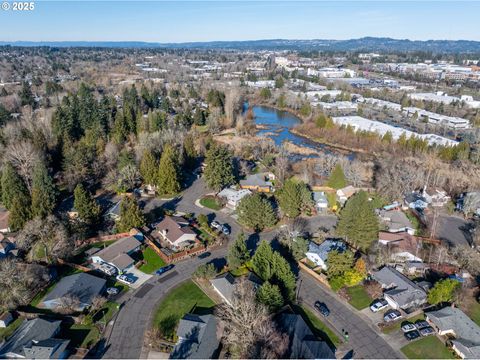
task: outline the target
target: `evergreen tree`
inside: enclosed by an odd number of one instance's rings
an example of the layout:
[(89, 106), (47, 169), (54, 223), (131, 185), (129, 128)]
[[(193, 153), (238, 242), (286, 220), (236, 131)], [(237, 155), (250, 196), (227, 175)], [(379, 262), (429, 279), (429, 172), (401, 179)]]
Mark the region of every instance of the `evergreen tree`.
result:
[(57, 195), (55, 186), (52, 179), (48, 173), (46, 166), (41, 162), (35, 166), (32, 184), (32, 193), (31, 197), (32, 205), (32, 216), (37, 217), (44, 218), (52, 213), (56, 204), (56, 197)]
[(1, 183), (2, 193), (2, 202), (6, 209), (11, 210), (13, 201), (14, 198), (21, 195), (24, 195), (28, 197), (28, 191), (25, 186), (23, 181), (14, 168), (8, 161), (3, 167)]
[(428, 302), (432, 305), (436, 305), (441, 303), (450, 302), (454, 301), (455, 295), (458, 290), (462, 285), (456, 280), (452, 279), (445, 279), (439, 281), (435, 283), (434, 287), (429, 291), (428, 296)]
[(282, 188), (276, 194), (280, 207), (286, 216), (292, 218), (299, 216), (303, 209), (307, 208), (312, 205), (311, 193), (304, 182), (298, 182), (293, 179), (287, 180)]
[(264, 240), (262, 240), (256, 250), (254, 255), (252, 259), (252, 267), (256, 275), (257, 275), (264, 281), (268, 281), (272, 277), (272, 273), (273, 251), (269, 243)]
[(12, 232), (22, 229), (26, 222), (28, 222), (31, 218), (31, 209), (30, 211), (31, 204), (29, 196), (25, 193), (18, 193), (13, 197), (10, 209), (9, 223), (9, 227)]
[(179, 167), (178, 162), (178, 158), (176, 153), (172, 146), (167, 144), (164, 147), (160, 162), (158, 174), (158, 181), (157, 179), (158, 191), (162, 194), (174, 194), (178, 193), (181, 189), (181, 176)]
[(232, 156), (227, 147), (213, 143), (210, 147), (206, 155), (206, 166), (204, 174), (207, 184), (211, 188), (219, 192), (221, 189), (234, 183), (235, 180), (233, 162)]
[(339, 189), (344, 188), (347, 184), (347, 182), (342, 168), (340, 164), (337, 164), (334, 169), (330, 175), (327, 185), (335, 189)]
[(281, 293), (280, 289), (277, 285), (273, 285), (266, 281), (257, 291), (257, 300), (268, 307), (270, 311), (274, 312), (280, 308), (284, 304), (284, 300)]
[(262, 230), (267, 227), (275, 225), (277, 219), (274, 210), (270, 201), (261, 194), (257, 193), (250, 195), (243, 198), (237, 207), (238, 221), (242, 224), (257, 231)]
[(22, 86), (21, 90), (19, 94), (22, 106), (27, 105), (34, 106), (35, 104), (33, 93), (32, 93), (30, 84), (26, 81), (22, 82)]
[(157, 162), (154, 156), (151, 151), (145, 150), (142, 157), (139, 170), (145, 184), (152, 185), (156, 183), (158, 176), (157, 172), (158, 168)]
[(273, 257), (273, 277), (271, 282), (280, 286), (281, 291), (283, 295), (286, 300), (290, 301), (294, 300), (295, 296), (296, 279), (287, 260), (278, 252), (274, 252)]
[(87, 224), (92, 225), (96, 224), (99, 220), (100, 215), (101, 211), (100, 207), (96, 201), (90, 193), (84, 188), (82, 184), (78, 184), (74, 191), (74, 209), (78, 212), (78, 216), (80, 220)]
[(231, 269), (235, 269), (239, 267), (243, 264), (250, 259), (250, 253), (247, 247), (246, 243), (246, 239), (244, 233), (240, 233), (234, 243), (229, 249), (228, 256), (228, 264)]
[(340, 214), (337, 230), (338, 235), (345, 237), (348, 243), (363, 250), (368, 249), (372, 243), (378, 238), (379, 225), (378, 218), (368, 198), (368, 194), (364, 191), (360, 191), (349, 199)]
[(340, 252), (336, 250), (333, 250), (328, 253), (327, 258), (327, 274), (329, 278), (342, 275), (346, 272), (351, 269), (354, 264), (354, 256), (353, 252), (349, 251), (344, 251)]
[(135, 199), (130, 197), (124, 197), (120, 205), (120, 219), (116, 224), (118, 232), (127, 232), (136, 227), (141, 227), (145, 225), (145, 221), (144, 216)]
[(183, 145), (184, 150), (185, 164), (189, 169), (193, 169), (195, 165), (197, 156), (197, 153), (195, 148), (194, 139), (192, 135), (187, 135), (184, 140)]

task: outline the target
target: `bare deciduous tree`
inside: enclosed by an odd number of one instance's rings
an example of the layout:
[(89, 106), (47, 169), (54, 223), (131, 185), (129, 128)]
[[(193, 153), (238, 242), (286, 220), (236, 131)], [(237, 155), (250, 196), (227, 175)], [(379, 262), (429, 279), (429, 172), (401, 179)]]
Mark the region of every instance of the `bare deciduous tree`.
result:
[(32, 186), (33, 171), (36, 164), (40, 161), (41, 157), (40, 152), (35, 148), (31, 142), (27, 141), (22, 141), (20, 142), (13, 142), (9, 144), (6, 150), (7, 158), (17, 170), (19, 174), (23, 179), (29, 191), (31, 192)]
[(65, 314), (71, 314), (79, 310), (80, 301), (79, 298), (74, 295), (68, 294), (61, 298), (57, 307), (57, 311), (60, 313)]

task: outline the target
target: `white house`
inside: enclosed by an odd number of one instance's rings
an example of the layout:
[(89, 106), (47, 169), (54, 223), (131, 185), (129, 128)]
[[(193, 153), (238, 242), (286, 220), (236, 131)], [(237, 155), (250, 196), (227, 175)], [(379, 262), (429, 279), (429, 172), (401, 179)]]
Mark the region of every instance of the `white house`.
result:
[(318, 245), (314, 242), (310, 242), (308, 250), (305, 256), (316, 265), (321, 267), (323, 270), (327, 270), (328, 265), (327, 264), (328, 253), (335, 250), (341, 252), (346, 251), (346, 244), (341, 241), (329, 240), (325, 240), (322, 244)]
[(326, 212), (328, 208), (328, 200), (324, 192), (313, 191), (313, 198), (315, 202), (315, 206), (318, 212)]
[(190, 226), (188, 221), (182, 217), (174, 216), (166, 216), (156, 227), (155, 232), (154, 230), (155, 235), (158, 233), (162, 239), (175, 249), (179, 249), (195, 243), (196, 239), (196, 234)]
[(235, 210), (238, 205), (243, 198), (253, 193), (251, 191), (247, 189), (243, 189), (237, 190), (233, 188), (225, 188), (217, 194), (217, 196), (226, 200), (226, 206), (231, 209)]
[(357, 192), (357, 189), (350, 185), (340, 189), (338, 189), (336, 193), (337, 195), (337, 199), (342, 205), (352, 196)]

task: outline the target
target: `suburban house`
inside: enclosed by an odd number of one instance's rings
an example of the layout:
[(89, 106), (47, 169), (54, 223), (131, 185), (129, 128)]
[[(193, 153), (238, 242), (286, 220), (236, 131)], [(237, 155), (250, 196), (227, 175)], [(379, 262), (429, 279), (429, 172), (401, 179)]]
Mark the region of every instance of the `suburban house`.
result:
[(13, 243), (8, 240), (9, 239), (4, 238), (3, 234), (0, 233), (0, 259), (7, 256), (11, 250), (13, 250), (15, 247)]
[(263, 172), (265, 173), (260, 173), (249, 175), (244, 179), (239, 182), (241, 188), (261, 192), (273, 192), (273, 183), (271, 182), (275, 180), (275, 175), (268, 172)]
[(325, 192), (321, 191), (314, 191), (313, 194), (313, 198), (315, 203), (315, 207), (317, 211), (322, 212), (326, 212), (328, 208), (328, 200), (325, 194)]
[(438, 331), (439, 335), (444, 335), (455, 339), (450, 340), (454, 351), (463, 359), (480, 359), (480, 327), (461, 310), (452, 306), (435, 311), (427, 312), (426, 317), (427, 321)]
[[(221, 275), (216, 278), (209, 280), (212, 286), (225, 303), (232, 305), (233, 296), (235, 289), (236, 278), (230, 273), (228, 272)], [(246, 277), (246, 280), (252, 284), (254, 289), (256, 289), (262, 285), (262, 280), (255, 275), (251, 271)]]
[(434, 207), (441, 207), (446, 205), (451, 199), (451, 198), (444, 189), (435, 188), (433, 189), (428, 189), (423, 191), (423, 194), (429, 204)]
[(407, 194), (404, 199), (405, 203), (409, 208), (414, 209), (424, 209), (428, 207), (428, 203), (426, 198), (421, 194), (417, 192), (412, 192), (408, 194)]
[(337, 190), (336, 195), (337, 193), (337, 200), (340, 204), (344, 205), (347, 200), (357, 192), (357, 189), (354, 187), (350, 185), (348, 186)]
[(174, 249), (180, 249), (186, 247), (195, 243), (197, 238), (196, 234), (189, 224), (189, 221), (182, 217), (176, 216), (165, 216), (163, 220), (157, 225), (153, 233), (154, 237), (160, 236), (160, 239), (166, 242)]
[(25, 320), (7, 341), (2, 345), (0, 345), (0, 358), (19, 358), (42, 359), (53, 359), (66, 358), (67, 350), (66, 350), (69, 340), (54, 338), (59, 334), (60, 330), (61, 321), (52, 321), (39, 318), (31, 320)]
[(51, 309), (55, 309), (62, 306), (66, 298), (70, 297), (78, 300), (78, 304), (75, 310), (78, 311), (82, 311), (91, 305), (94, 298), (102, 294), (106, 287), (106, 280), (86, 273), (78, 273), (69, 276), (63, 277), (56, 285), (53, 290), (47, 294), (39, 305), (44, 308)]
[(306, 257), (316, 265), (321, 267), (323, 270), (327, 270), (328, 265), (327, 264), (328, 252), (335, 251), (342, 252), (346, 250), (346, 245), (344, 242), (335, 240), (326, 240), (319, 245), (313, 242), (309, 243), (308, 251), (306, 253)]
[(315, 337), (313, 333), (301, 316), (297, 314), (284, 313), (279, 316), (278, 322), (280, 329), (289, 336), (289, 346), (284, 358), (297, 359), (335, 359), (335, 352), (330, 348), (326, 342)]
[(408, 312), (410, 309), (414, 309), (424, 304), (427, 299), (427, 294), (421, 287), (393, 268), (388, 266), (386, 266), (378, 271), (373, 272), (373, 278), (381, 285), (384, 290), (384, 297), (385, 299), (393, 309), (401, 309)]
[(238, 205), (243, 198), (253, 193), (251, 191), (247, 189), (243, 189), (237, 190), (233, 188), (225, 188), (216, 195), (221, 198), (226, 200), (226, 207), (235, 210)]
[(13, 317), (11, 313), (9, 312), (5, 312), (1, 314), (0, 315), (0, 328), (5, 328), (13, 321)]
[(135, 264), (135, 260), (130, 255), (140, 250), (141, 243), (135, 236), (127, 236), (129, 237), (122, 238), (105, 248), (97, 252), (90, 257), (91, 261), (96, 264), (101, 264), (106, 263), (115, 267), (116, 267), (119, 272), (123, 272)]
[(0, 207), (0, 233), (6, 233), (10, 232), (9, 224), (9, 220), (10, 212), (4, 208), (2, 207)]
[(392, 261), (397, 263), (412, 262), (421, 262), (423, 261), (419, 254), (419, 253), (422, 248), (422, 243), (418, 238), (406, 232), (401, 232), (393, 233), (380, 231), (379, 234), (379, 244), (386, 247)]
[(384, 224), (388, 231), (392, 233), (405, 232), (409, 233), (411, 235), (415, 235), (415, 229), (413, 225), (404, 212), (397, 210), (393, 210), (387, 211), (382, 209), (377, 211), (380, 221)]
[(178, 340), (170, 356), (171, 359), (212, 359), (218, 357), (217, 351), (219, 348), (220, 343), (219, 336), (217, 333), (217, 320), (215, 316), (211, 314), (202, 315), (186, 314), (179, 322), (177, 332)]

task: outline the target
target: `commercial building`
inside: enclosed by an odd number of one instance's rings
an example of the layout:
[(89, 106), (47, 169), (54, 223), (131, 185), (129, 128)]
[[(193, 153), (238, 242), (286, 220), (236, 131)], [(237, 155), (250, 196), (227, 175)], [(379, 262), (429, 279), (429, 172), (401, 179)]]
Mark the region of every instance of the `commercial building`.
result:
[(443, 125), (453, 129), (465, 129), (470, 128), (470, 123), (468, 119), (461, 118), (457, 117), (453, 117), (435, 113), (422, 109), (415, 107), (407, 107), (403, 109), (403, 113), (409, 117), (413, 117), (416, 116), (418, 121), (426, 121), (429, 123), (437, 125)]

